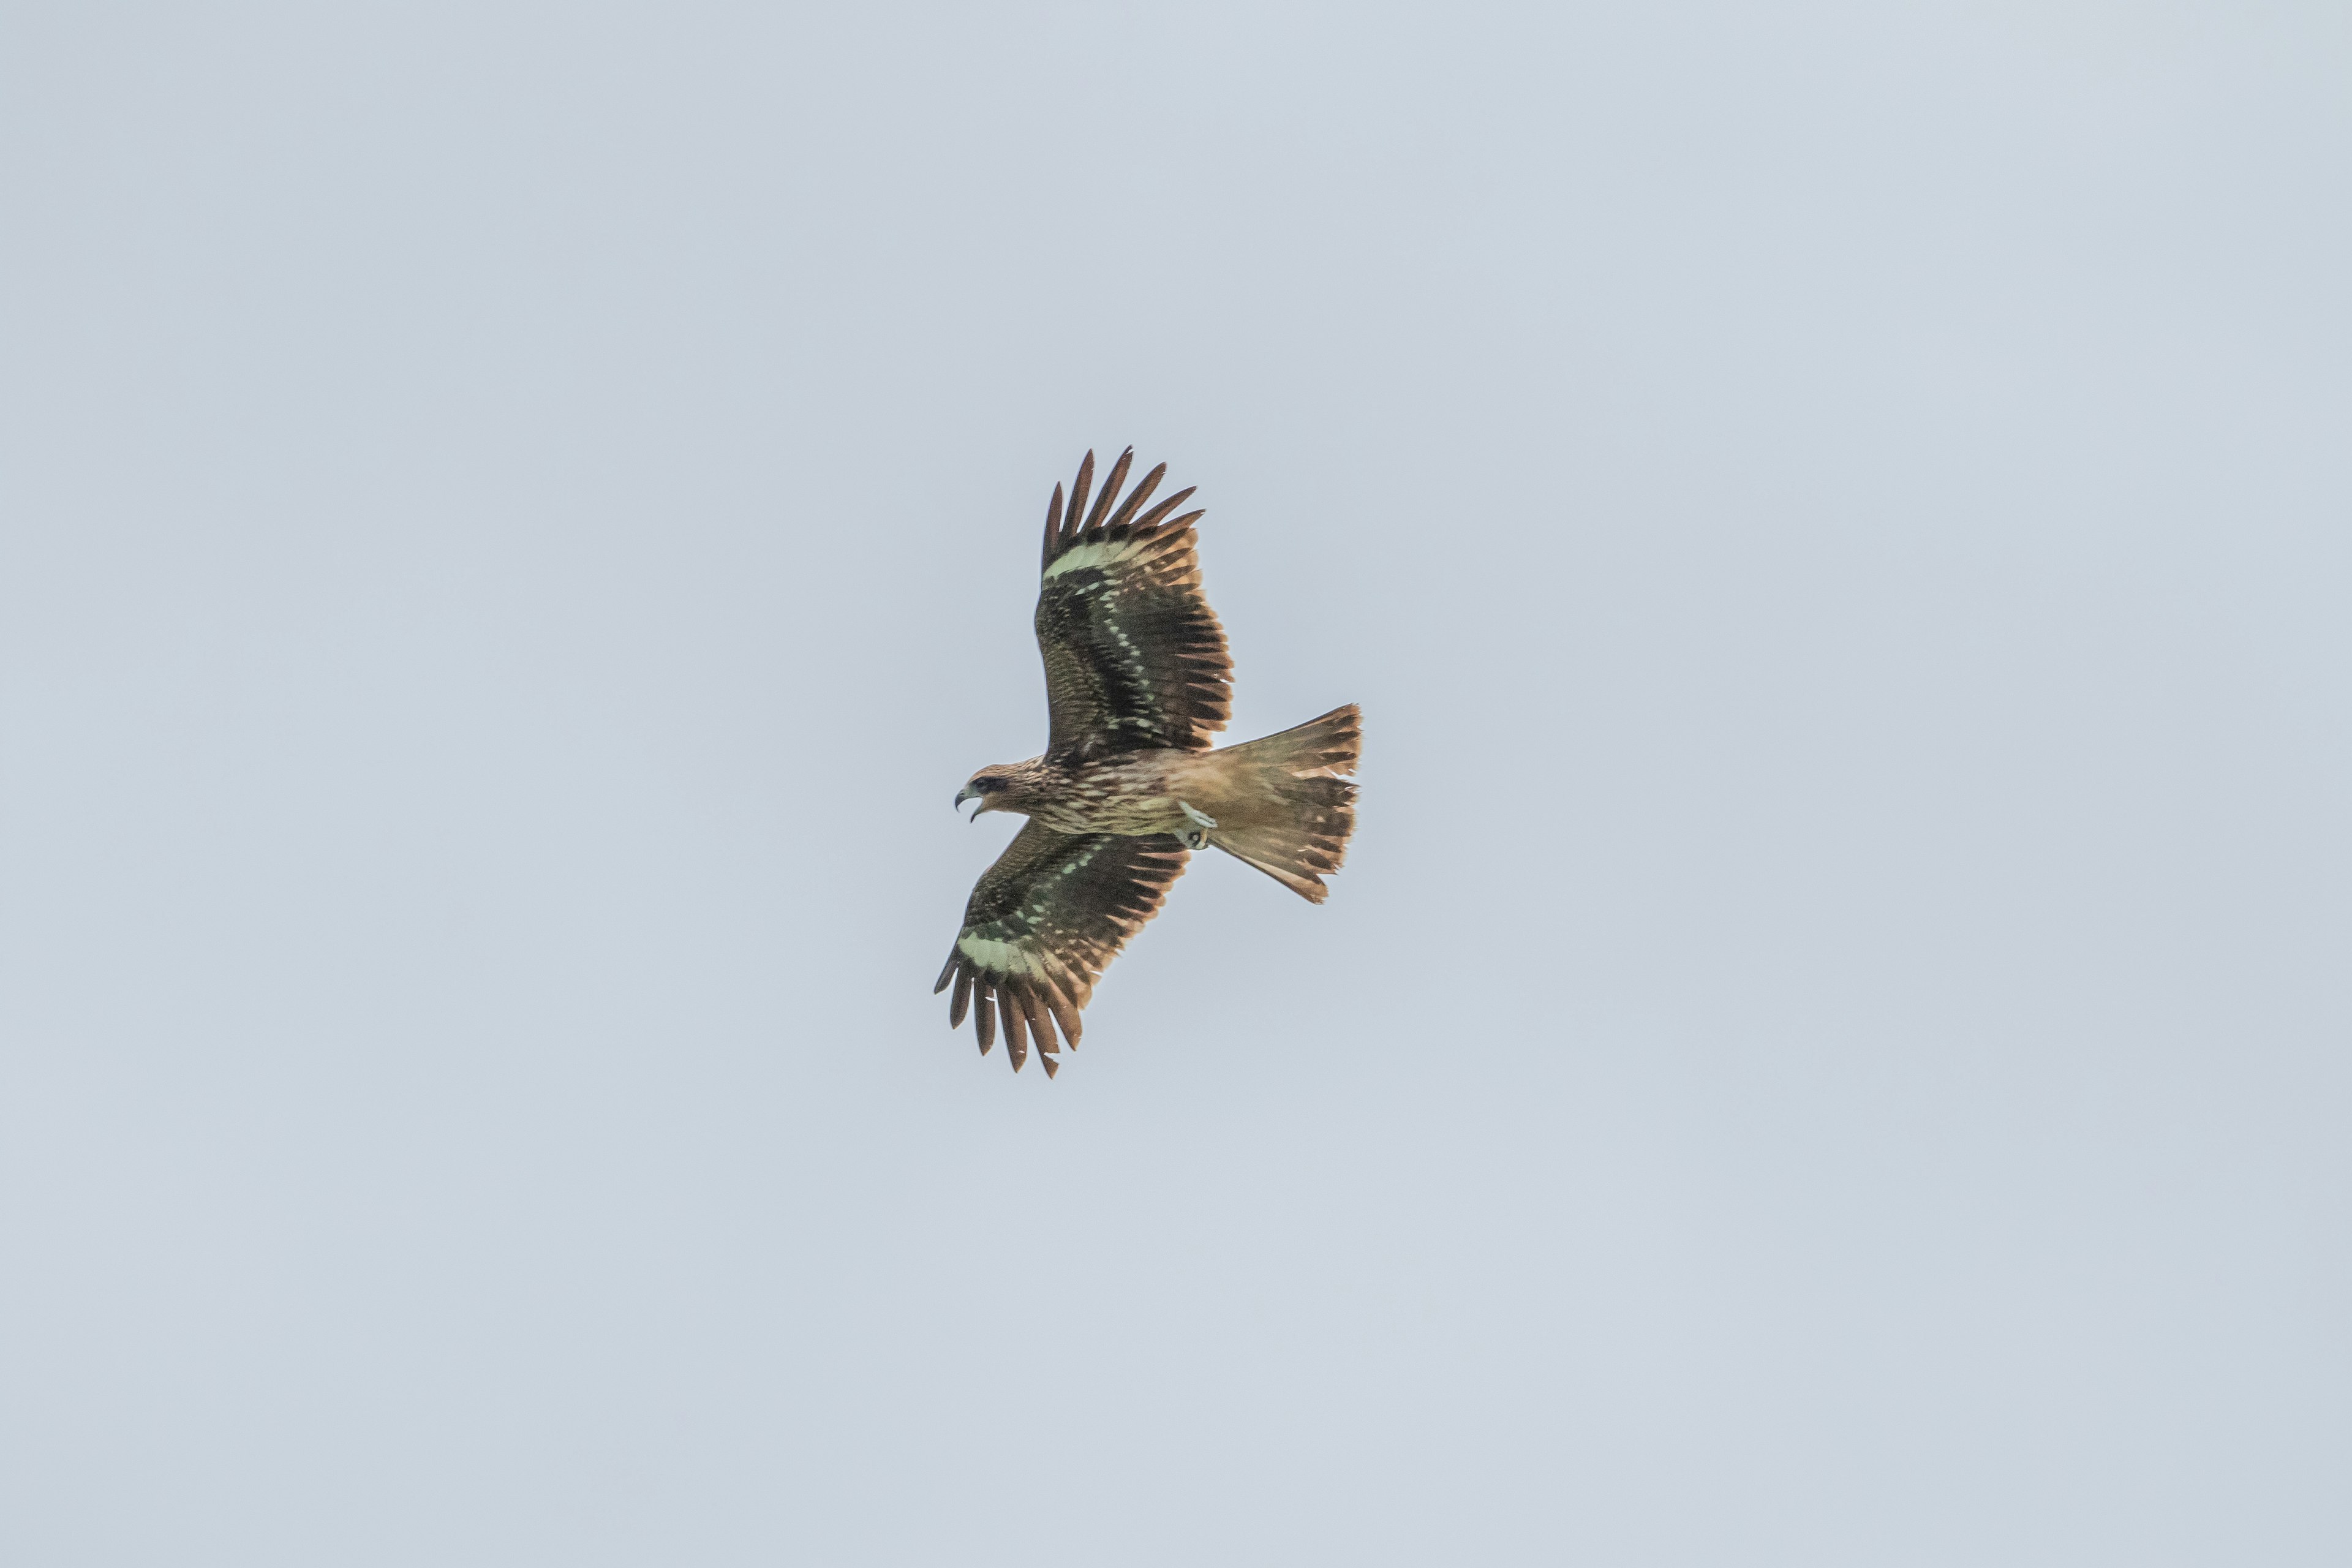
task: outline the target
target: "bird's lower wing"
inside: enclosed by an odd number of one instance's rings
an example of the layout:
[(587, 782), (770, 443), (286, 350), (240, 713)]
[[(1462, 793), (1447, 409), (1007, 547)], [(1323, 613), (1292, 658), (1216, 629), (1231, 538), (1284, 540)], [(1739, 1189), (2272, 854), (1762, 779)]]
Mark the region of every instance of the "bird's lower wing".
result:
[(1128, 938), (1156, 913), (1169, 887), (1184, 868), (1189, 854), (1175, 836), (1066, 835), (1032, 822), (1020, 832), (975, 886), (956, 942), (934, 991), (954, 984), (950, 1026), (958, 1027), (971, 1006), (980, 1049), (989, 1051), (1001, 1018), (1015, 1071), (1026, 1061), (1028, 1037), (1034, 1036), (1049, 1076), (1058, 1068), (1055, 1025), (1074, 1048), (1081, 1037), (1080, 1015), (1099, 975)]

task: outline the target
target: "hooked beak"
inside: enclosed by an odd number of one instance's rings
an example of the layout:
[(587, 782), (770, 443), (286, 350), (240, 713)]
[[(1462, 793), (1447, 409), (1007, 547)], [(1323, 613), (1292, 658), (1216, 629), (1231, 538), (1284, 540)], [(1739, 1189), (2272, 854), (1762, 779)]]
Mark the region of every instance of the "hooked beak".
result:
[(988, 808), (983, 798), (967, 785), (957, 793), (953, 804), (960, 815), (961, 806), (971, 800), (982, 799), (982, 803), (969, 820), (976, 821), (977, 816)]

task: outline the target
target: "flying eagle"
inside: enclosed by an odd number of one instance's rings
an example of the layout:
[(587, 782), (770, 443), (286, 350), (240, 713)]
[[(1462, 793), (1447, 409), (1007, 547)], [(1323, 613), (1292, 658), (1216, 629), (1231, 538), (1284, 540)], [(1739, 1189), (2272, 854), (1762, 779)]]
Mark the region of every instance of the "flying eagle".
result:
[(981, 770), (955, 795), (955, 805), (1025, 815), (1030, 820), (976, 885), (935, 994), (953, 984), (950, 1028), (971, 1008), (980, 1051), (989, 1052), (1002, 1019), (1013, 1068), (1021, 1069), (1033, 1037), (1049, 1077), (1059, 1069), (1056, 1026), (1074, 1049), (1093, 984), (1126, 940), (1153, 916), (1192, 851), (1213, 846), (1263, 871), (1316, 904), (1328, 895), (1320, 875), (1340, 867), (1352, 825), (1360, 715), (1352, 703), (1276, 736), (1213, 752), (1209, 739), (1230, 717), (1230, 661), (1220, 624), (1202, 595), (1193, 526), (1202, 510), (1171, 516), (1194, 492), (1188, 488), (1144, 510), (1166, 470), (1159, 465), (1121, 499), (1133, 448), (1114, 463), (1089, 512), (1094, 453), (1083, 459), (1066, 503), (1057, 483), (1047, 509), (1034, 626), (1045, 668), (1050, 730), (1043, 756)]

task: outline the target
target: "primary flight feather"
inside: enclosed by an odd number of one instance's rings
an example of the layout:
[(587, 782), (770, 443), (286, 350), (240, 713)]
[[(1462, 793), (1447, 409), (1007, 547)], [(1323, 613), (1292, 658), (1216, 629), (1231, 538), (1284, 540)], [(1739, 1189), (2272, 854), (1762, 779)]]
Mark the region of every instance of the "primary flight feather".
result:
[(1218, 751), (1209, 746), (1230, 715), (1230, 663), (1221, 626), (1202, 595), (1194, 527), (1202, 510), (1177, 511), (1194, 491), (1187, 488), (1145, 510), (1166, 471), (1160, 464), (1122, 497), (1132, 448), (1114, 463), (1089, 510), (1095, 458), (1087, 452), (1066, 500), (1056, 484), (1047, 511), (1034, 626), (1045, 670), (1050, 726), (1043, 756), (981, 770), (957, 794), (954, 804), (1024, 814), (1030, 820), (978, 882), (935, 992), (952, 986), (951, 1028), (970, 1011), (983, 1055), (1002, 1025), (1016, 1072), (1034, 1039), (1049, 1077), (1057, 1071), (1061, 1039), (1076, 1048), (1092, 985), (1127, 939), (1153, 915), (1193, 850), (1219, 847), (1318, 904), (1328, 895), (1320, 875), (1339, 868), (1352, 827), (1360, 712), (1351, 703), (1276, 736)]

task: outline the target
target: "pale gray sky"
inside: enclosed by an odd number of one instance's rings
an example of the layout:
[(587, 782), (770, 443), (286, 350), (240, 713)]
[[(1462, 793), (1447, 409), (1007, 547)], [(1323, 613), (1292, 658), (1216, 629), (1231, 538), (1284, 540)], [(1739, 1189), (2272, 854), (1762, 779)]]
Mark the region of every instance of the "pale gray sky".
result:
[[(2338, 1564), (2352, 1555), (2351, 826), (2352, 14), (2325, 4), (1023, 7), (467, 5), (5, 7), (0, 48), (0, 1557), (14, 1564)], [(1039, 749), (1043, 688), (1027, 626), (1044, 499), (1084, 450), (1128, 444), (1201, 490), (1207, 581), (1237, 655), (1237, 740), (1360, 700), (1369, 741), (1356, 849), (1321, 910), (1231, 861), (1199, 864), (1108, 978), (1059, 1082), (979, 1058), (929, 989), (972, 880), (1013, 826), (950, 810), (971, 769)]]

